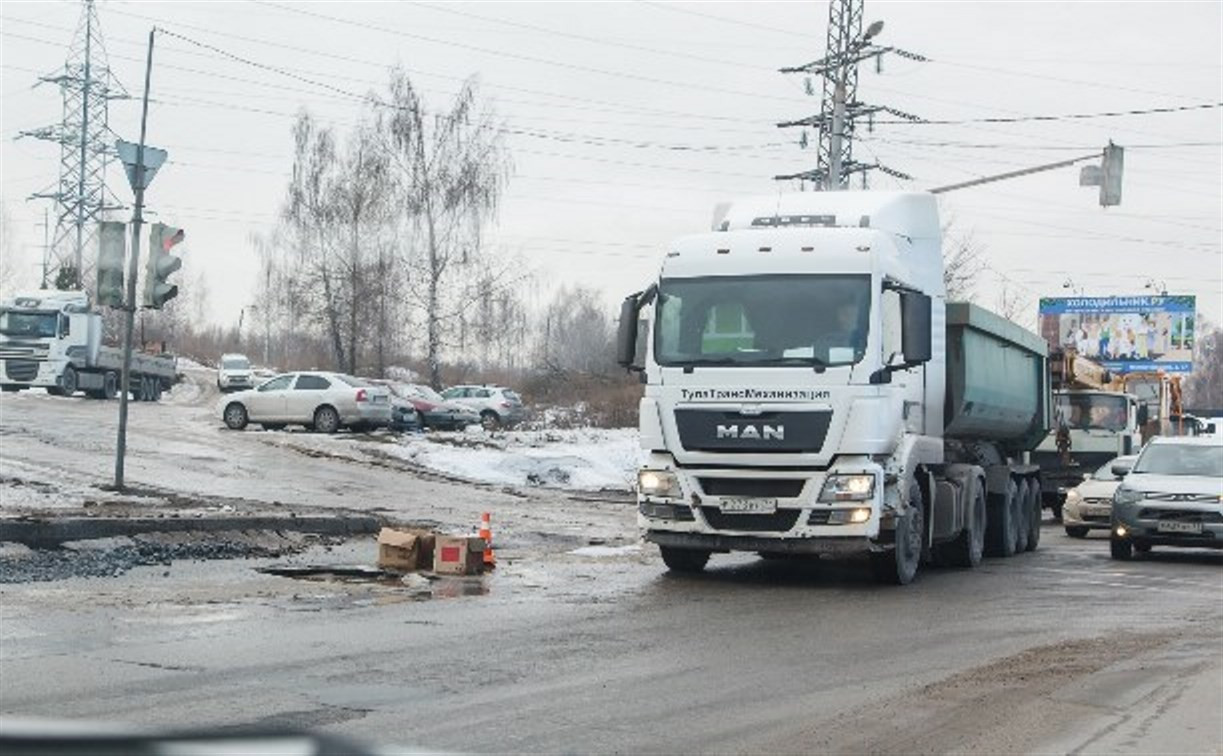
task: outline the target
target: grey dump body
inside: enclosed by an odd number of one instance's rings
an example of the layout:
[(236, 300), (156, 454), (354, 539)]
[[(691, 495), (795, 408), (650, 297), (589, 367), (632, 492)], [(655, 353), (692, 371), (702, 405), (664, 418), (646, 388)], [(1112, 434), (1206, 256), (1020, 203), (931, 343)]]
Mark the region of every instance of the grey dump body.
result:
[(951, 439), (991, 442), (1012, 455), (1032, 450), (1045, 438), (1049, 427), (1051, 402), (1047, 368), (1047, 346), (1044, 340), (1013, 323), (977, 306), (967, 303), (948, 303), (946, 309), (947, 362), (944, 436)]

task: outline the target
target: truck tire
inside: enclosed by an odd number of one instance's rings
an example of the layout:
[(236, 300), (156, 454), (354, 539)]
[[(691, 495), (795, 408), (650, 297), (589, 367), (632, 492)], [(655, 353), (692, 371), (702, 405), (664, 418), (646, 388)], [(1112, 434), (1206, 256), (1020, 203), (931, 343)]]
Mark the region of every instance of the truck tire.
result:
[(77, 392), (79, 383), (78, 375), (76, 369), (70, 365), (65, 367), (63, 374), (60, 378), (61, 395), (70, 396)]
[(227, 427), (233, 430), (241, 430), (246, 427), (248, 420), (248, 414), (244, 406), (239, 402), (232, 402), (226, 406), (223, 415), (224, 421)]
[(1030, 515), (1027, 551), (1036, 551), (1040, 541), (1043, 518), (1043, 511), (1040, 484), (1037, 479), (1033, 478), (1028, 481), (1029, 485)]
[(980, 565), (984, 553), (985, 539), (987, 527), (987, 514), (986, 499), (982, 483), (978, 482), (975, 486), (975, 492), (969, 510), (964, 530), (951, 542), (940, 545), (936, 550), (936, 556), (939, 562), (952, 566), (974, 568)]
[(15, 384), (4, 384), (0, 386), (0, 390), (6, 393), (19, 392), (22, 388), (22, 386)]
[(108, 400), (114, 400), (117, 396), (118, 392), (119, 376), (113, 371), (107, 371), (103, 378), (103, 387), (102, 391), (103, 397)]
[(1020, 479), (1016, 486), (1015, 506), (1016, 518), (1016, 528), (1015, 553), (1020, 554), (1028, 551), (1028, 541), (1030, 529), (1030, 518), (1028, 484), (1026, 480)]
[(157, 378), (151, 378), (150, 380), (152, 393), (151, 396), (151, 401), (158, 402), (161, 400), (163, 390), (161, 380)]
[(688, 549), (665, 546), (660, 546), (660, 552), (664, 563), (671, 572), (694, 573), (701, 572), (705, 567), (712, 553), (708, 550)]
[(921, 492), (917, 485), (913, 484), (910, 489), (909, 496), (910, 505), (903, 516), (897, 518), (893, 550), (883, 552), (870, 553), (871, 568), (876, 581), (887, 584), (904, 585), (911, 583), (917, 574), (921, 559), (925, 518)]
[(315, 430), (322, 433), (331, 434), (335, 433), (340, 427), (340, 418), (338, 412), (332, 407), (328, 405), (324, 405), (316, 409), (314, 416), (313, 426)]
[(1017, 514), (1014, 502), (1017, 492), (1014, 480), (1007, 482), (1007, 490), (1005, 496), (995, 496), (995, 505), (991, 508), (987, 526), (986, 555), (993, 557), (1009, 557), (1014, 555), (1017, 538)]

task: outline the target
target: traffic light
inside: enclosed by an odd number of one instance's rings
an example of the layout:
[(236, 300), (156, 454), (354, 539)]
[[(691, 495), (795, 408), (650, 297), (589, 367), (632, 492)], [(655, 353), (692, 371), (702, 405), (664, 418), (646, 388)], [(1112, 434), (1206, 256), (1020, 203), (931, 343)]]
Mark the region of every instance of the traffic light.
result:
[(1099, 196), (1099, 204), (1104, 207), (1120, 205), (1121, 195), (1123, 164), (1123, 148), (1115, 145), (1111, 141), (1104, 150), (1101, 168), (1102, 172)]
[(125, 242), (125, 224), (121, 222), (111, 222), (105, 221), (100, 223), (99, 236), (99, 249), (97, 266), (97, 299), (100, 304), (116, 308), (123, 307), (125, 297), (124, 290)]
[(169, 300), (178, 295), (178, 287), (167, 282), (166, 278), (181, 267), (182, 259), (169, 253), (170, 249), (184, 239), (184, 230), (157, 223), (152, 225), (150, 233), (150, 248), (146, 268), (142, 307), (159, 309)]

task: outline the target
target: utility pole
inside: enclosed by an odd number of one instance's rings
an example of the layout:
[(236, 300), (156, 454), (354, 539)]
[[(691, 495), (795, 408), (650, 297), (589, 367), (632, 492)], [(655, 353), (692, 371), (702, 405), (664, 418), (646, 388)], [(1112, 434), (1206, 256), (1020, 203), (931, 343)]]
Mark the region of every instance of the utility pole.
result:
[(92, 263), (85, 252), (96, 240), (97, 226), (106, 211), (120, 209), (120, 204), (105, 187), (105, 171), (112, 152), (108, 144), (108, 107), (111, 100), (127, 98), (127, 94), (110, 72), (93, 0), (85, 0), (77, 33), (69, 48), (62, 72), (41, 77), (38, 82), (58, 85), (63, 100), (62, 121), (55, 125), (21, 132), (18, 137), (31, 137), (60, 145), (59, 175), (54, 190), (33, 194), (30, 199), (42, 198), (52, 200), (56, 221), (50, 244), (50, 254), (44, 280), (44, 288), (60, 271), (71, 270), (69, 281), (75, 288), (86, 288), (85, 268)]
[(41, 270), (41, 281), (40, 288), (46, 290), (49, 271), (50, 246), (49, 233), (50, 228), (49, 225), (48, 211), (44, 207), (44, 218), (42, 224), (36, 224), (42, 227), (44, 237)]
[(800, 145), (807, 147), (806, 127), (813, 127), (819, 132), (816, 167), (802, 172), (774, 176), (776, 180), (798, 180), (803, 183), (812, 182), (818, 189), (833, 190), (845, 189), (852, 174), (861, 172), (865, 186), (867, 171), (878, 170), (898, 178), (911, 179), (908, 175), (877, 163), (867, 164), (856, 162), (853, 157), (853, 137), (859, 121), (866, 120), (868, 130), (873, 130), (874, 114), (884, 112), (906, 120), (919, 121), (918, 117), (887, 106), (874, 106), (858, 102), (858, 63), (874, 58), (880, 71), (883, 56), (889, 52), (914, 61), (925, 61), (926, 57), (892, 47), (880, 47), (872, 41), (882, 30), (884, 24), (878, 20), (862, 32), (863, 0), (831, 0), (829, 14), (825, 57), (801, 66), (782, 68), (781, 73), (808, 73), (805, 83), (808, 94), (814, 94), (811, 76), (819, 76), (822, 80), (820, 114), (777, 124), (779, 128), (803, 127)]
[(155, 29), (151, 29), (149, 35), (141, 118), (140, 139), (136, 151), (135, 165), (130, 174), (135, 195), (131, 233), (131, 250), (129, 263), (125, 309), (124, 351), (120, 398), (120, 408), (115, 468), (115, 490), (124, 490), (124, 470), (128, 408), (130, 389), (131, 358), (136, 302), (136, 286), (140, 253), (140, 234), (143, 222), (144, 191), (146, 184), (145, 147), (149, 96)]

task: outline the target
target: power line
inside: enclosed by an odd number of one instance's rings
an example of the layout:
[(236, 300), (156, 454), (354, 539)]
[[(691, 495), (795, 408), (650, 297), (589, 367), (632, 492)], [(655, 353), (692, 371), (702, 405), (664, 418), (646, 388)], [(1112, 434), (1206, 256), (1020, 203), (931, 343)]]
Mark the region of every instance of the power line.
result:
[(953, 125), (987, 123), (1011, 123), (1041, 121), (1066, 121), (1159, 114), (1165, 114), (1223, 108), (1223, 102), (1212, 102), (1193, 105), (1161, 107), (1115, 111), (1106, 111), (1091, 113), (1079, 113), (1052, 115), (1034, 115), (1003, 117), (989, 117), (973, 119), (934, 119), (875, 121), (880, 124), (929, 125)]

